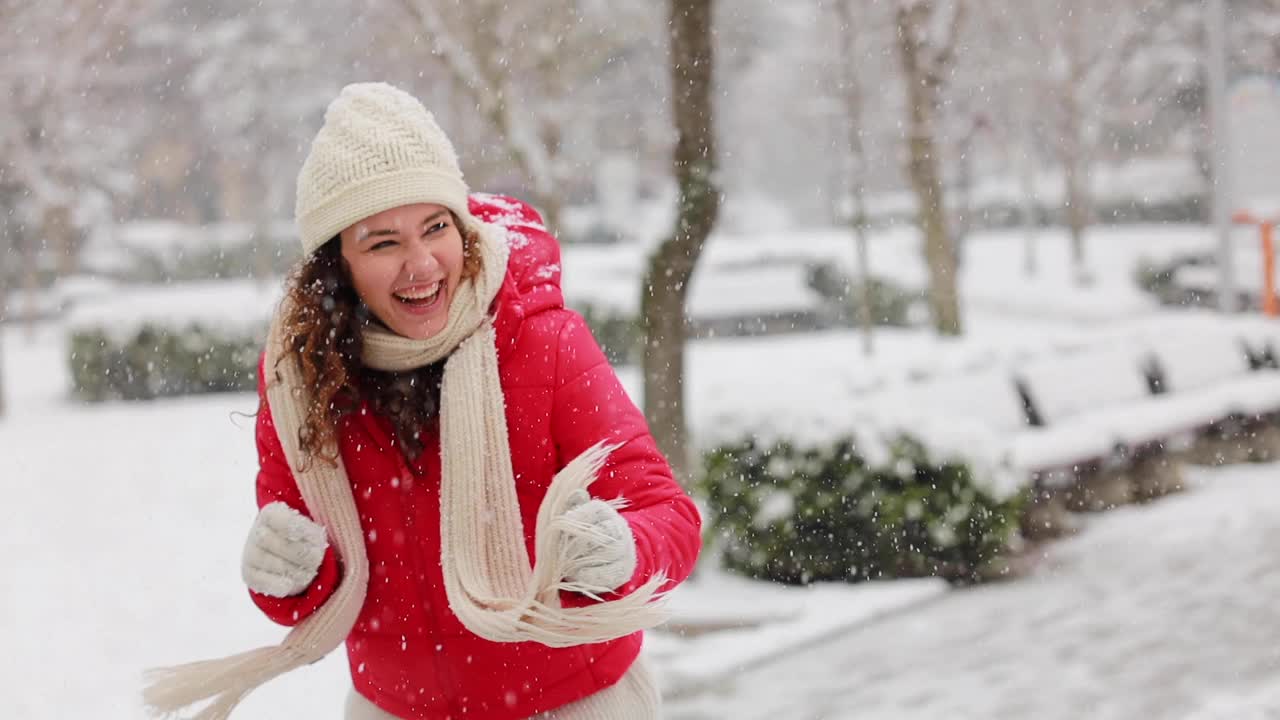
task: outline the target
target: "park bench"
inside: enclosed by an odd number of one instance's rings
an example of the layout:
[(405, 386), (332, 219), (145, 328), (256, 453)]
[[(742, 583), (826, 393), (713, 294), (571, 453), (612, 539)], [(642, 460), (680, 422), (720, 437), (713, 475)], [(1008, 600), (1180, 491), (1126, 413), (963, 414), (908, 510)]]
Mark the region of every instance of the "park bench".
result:
[[(1206, 463), (1234, 462), (1262, 457), (1254, 446), (1280, 450), (1280, 374), (1257, 362), (1255, 354), (1273, 340), (1274, 326), (1204, 316), (1161, 322), (1086, 347), (961, 374), (940, 376), (885, 390), (869, 409), (881, 433), (905, 432), (921, 437), (931, 448), (969, 458), (983, 472), (997, 472), (1033, 488), (1050, 504), (1061, 502), (1076, 510), (1100, 510), (1132, 500), (1153, 498), (1181, 487), (1180, 459)], [(1062, 524), (1055, 507), (1032, 523)], [(1246, 448), (1238, 452), (1225, 452), (1225, 448)]]

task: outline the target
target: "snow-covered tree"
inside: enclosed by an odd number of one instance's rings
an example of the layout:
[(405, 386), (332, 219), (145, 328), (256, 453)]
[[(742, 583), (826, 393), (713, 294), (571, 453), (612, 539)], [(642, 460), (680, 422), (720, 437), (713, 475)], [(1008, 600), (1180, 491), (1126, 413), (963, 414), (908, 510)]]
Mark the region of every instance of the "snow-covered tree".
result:
[[(292, 215), (293, 178), (324, 109), (342, 84), (342, 77), (319, 75), (325, 57), (344, 52), (329, 46), (320, 24), (299, 21), (318, 7), (290, 1), (251, 6), (222, 5), (209, 7), (200, 22), (200, 32), (187, 34), (172, 26), (174, 50), (184, 61), (184, 98), (195, 123), (202, 131), (201, 161), (209, 165), (214, 178), (220, 219), (249, 222), (256, 228), (255, 235), (265, 239), (268, 222)], [(261, 277), (271, 271), (273, 247), (259, 242), (254, 272)], [(335, 7), (324, 14), (331, 23), (338, 18)]]
[(1104, 0), (1084, 0), (1068, 3), (1031, 2), (1000, 6), (997, 26), (1008, 29), (1003, 40), (1031, 75), (1025, 79), (1033, 89), (1034, 110), (1042, 119), (1041, 136), (1050, 142), (1063, 173), (1064, 203), (1076, 281), (1088, 282), (1084, 239), (1087, 228), (1095, 221), (1091, 191), (1092, 167), (1114, 136), (1108, 132), (1117, 112), (1128, 113), (1127, 122), (1134, 123), (1134, 92), (1121, 92), (1128, 75), (1139, 60), (1157, 61), (1143, 52), (1152, 47), (1154, 31), (1167, 16), (1169, 3)]
[(7, 208), (5, 232), (24, 260), (25, 285), (35, 282), (35, 264), (47, 256), (54, 258), (51, 269), (67, 272), (75, 266), (77, 229), (110, 219), (109, 197), (128, 188), (130, 180), (127, 164), (133, 142), (146, 130), (145, 123), (137, 122), (134, 90), (145, 82), (151, 70), (125, 61), (135, 30), (155, 8), (149, 0), (112, 0), (96, 3), (61, 0), (37, 3), (3, 0), (0, 4), (0, 23), (6, 30), (0, 34), (0, 94), (7, 99), (0, 111), (0, 165), (3, 185), (19, 189), (16, 194), (4, 193), (15, 206)]
[(869, 70), (875, 67), (867, 61), (879, 53), (878, 40), (887, 36), (885, 24), (869, 0), (831, 0), (826, 10), (829, 17), (825, 27), (836, 36), (834, 44), (836, 49), (833, 93), (838, 102), (839, 114), (846, 136), (846, 157), (843, 170), (848, 208), (843, 208), (854, 236), (856, 261), (860, 279), (860, 322), (864, 335), (863, 351), (869, 356), (873, 351), (872, 327), (874, 323), (872, 289), (870, 270), (868, 215), (866, 204), (867, 185), (869, 181), (867, 129), (867, 97), (874, 97)]
[(474, 108), (477, 116), (490, 124), (529, 184), (530, 195), (551, 228), (559, 227), (565, 189), (584, 173), (572, 163), (566, 150), (575, 132), (585, 128), (581, 117), (592, 109), (575, 101), (582, 91), (609, 73), (609, 66), (622, 52), (627, 40), (646, 36), (634, 30), (651, 25), (645, 6), (632, 3), (611, 4), (598, 0), (531, 0), (517, 4), (501, 0), (476, 0), (462, 4), (449, 0), (400, 0), (405, 13), (412, 21), (413, 44), (447, 71), (454, 89)]
[[(1171, 0), (1167, 20), (1152, 31), (1153, 41), (1145, 51), (1150, 56), (1158, 52), (1164, 66), (1144, 62), (1142, 73), (1132, 73), (1123, 92), (1135, 96), (1134, 112), (1155, 119), (1142, 128), (1142, 139), (1149, 142), (1157, 132), (1171, 137), (1178, 147), (1194, 153), (1207, 184), (1212, 180), (1211, 139), (1208, 116), (1208, 79), (1207, 4), (1201, 0)], [(1226, 41), (1228, 82), (1247, 75), (1280, 76), (1280, 0), (1234, 0), (1226, 4)]]
[(1274, 75), (1280, 73), (1280, 0), (1236, 0), (1228, 4), (1232, 16), (1229, 29), (1230, 45), (1233, 52), (1233, 59), (1244, 72), (1253, 72)]
[(42, 267), (61, 273), (74, 271), (81, 231), (90, 225), (111, 222), (110, 197), (129, 188), (128, 159), (133, 142), (147, 129), (130, 113), (131, 92), (148, 78), (150, 69), (124, 61), (136, 27), (144, 22), (153, 8), (150, 0), (110, 0), (94, 3), (60, 0), (36, 3), (0, 0), (0, 58), (0, 95), (6, 99), (0, 110), (0, 243), (0, 316), (12, 316), (15, 309), (5, 307), (14, 274), (19, 275), (28, 297), (25, 315), (33, 315), (32, 302)]

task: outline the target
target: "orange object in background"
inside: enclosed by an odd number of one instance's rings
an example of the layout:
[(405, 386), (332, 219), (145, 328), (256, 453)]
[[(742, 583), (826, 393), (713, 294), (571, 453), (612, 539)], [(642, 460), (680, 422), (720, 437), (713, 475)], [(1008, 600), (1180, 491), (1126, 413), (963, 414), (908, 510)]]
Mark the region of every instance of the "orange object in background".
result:
[(1264, 272), (1263, 311), (1265, 315), (1273, 317), (1280, 315), (1280, 304), (1277, 300), (1274, 283), (1275, 263), (1274, 245), (1273, 241), (1275, 222), (1262, 223), (1263, 264)]
[(1263, 260), (1263, 271), (1264, 275), (1262, 297), (1262, 310), (1265, 315), (1271, 317), (1280, 316), (1280, 302), (1277, 298), (1275, 284), (1275, 262), (1274, 231), (1277, 220), (1273, 219), (1267, 220), (1259, 218), (1247, 212), (1240, 212), (1233, 217), (1233, 221), (1240, 224), (1258, 225), (1260, 230)]

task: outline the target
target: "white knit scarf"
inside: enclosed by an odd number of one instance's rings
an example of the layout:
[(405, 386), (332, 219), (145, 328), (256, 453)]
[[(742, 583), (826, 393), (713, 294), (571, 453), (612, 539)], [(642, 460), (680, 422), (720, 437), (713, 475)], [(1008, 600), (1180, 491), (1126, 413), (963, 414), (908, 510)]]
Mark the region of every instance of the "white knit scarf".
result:
[[(666, 618), (665, 597), (658, 591), (666, 578), (660, 573), (624, 597), (579, 608), (561, 608), (559, 591), (575, 591), (597, 596), (610, 590), (567, 580), (594, 561), (588, 553), (603, 537), (597, 529), (562, 518), (572, 492), (590, 485), (613, 447), (597, 443), (556, 474), (539, 509), (535, 531), (536, 564), (531, 565), (526, 548), (508, 441), (504, 400), (499, 382), (495, 336), (489, 308), (506, 275), (508, 251), (504, 228), (477, 222), (484, 268), (481, 276), (459, 283), (444, 331), (426, 340), (410, 340), (381, 329), (365, 331), (363, 363), (378, 370), (405, 371), (446, 358), (441, 397), (441, 558), (449, 607), (474, 634), (495, 642), (535, 641), (553, 647), (602, 642), (661, 624)], [(144, 701), (153, 713), (169, 717), (200, 701), (214, 701), (193, 717), (199, 720), (222, 720), (252, 689), (281, 674), (321, 658), (344, 642), (364, 605), (369, 575), (364, 539), (349, 481), (340, 457), (336, 468), (318, 459), (305, 464), (297, 437), (309, 402), (300, 366), (284, 345), (283, 312), (278, 312), (269, 336), (265, 364), (268, 373), (279, 370), (279, 381), (267, 384), (267, 399), (286, 457), (311, 516), (325, 527), (343, 562), (344, 573), (332, 597), (291, 630), (281, 643), (224, 658), (149, 671)]]

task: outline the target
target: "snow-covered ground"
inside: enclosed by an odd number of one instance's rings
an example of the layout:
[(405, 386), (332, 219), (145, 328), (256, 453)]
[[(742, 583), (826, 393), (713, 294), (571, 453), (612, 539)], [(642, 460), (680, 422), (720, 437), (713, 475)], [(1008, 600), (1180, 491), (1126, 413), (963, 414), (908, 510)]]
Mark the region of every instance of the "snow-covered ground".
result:
[[(9, 499), (0, 506), (0, 544), (7, 554), (5, 591), (0, 594), (0, 629), (8, 643), (0, 661), (0, 718), (142, 718), (138, 693), (142, 668), (214, 656), (278, 641), (283, 631), (263, 618), (251, 604), (238, 576), (238, 549), (254, 513), (252, 482), (257, 463), (252, 436), (256, 395), (240, 394), (133, 404), (78, 406), (65, 401), (66, 374), (61, 334), (45, 327), (28, 340), (21, 332), (5, 331), (6, 384), (12, 412), (0, 422), (0, 485)], [(674, 597), (677, 632), (651, 633), (649, 651), (666, 686), (695, 688), (794, 646), (939, 595), (946, 588), (934, 581), (789, 589), (729, 578), (709, 569)], [(312, 667), (295, 672), (255, 692), (236, 715), (243, 718), (336, 717), (349, 682), (344, 653), (338, 652)]]
[[(672, 693), (674, 717), (1007, 717), (1083, 715), (1157, 717), (1167, 708), (1206, 717), (1242, 717), (1231, 703), (1266, 702), (1258, 677), (1274, 666), (1270, 638), (1268, 549), (1280, 536), (1267, 525), (1280, 504), (1269, 467), (1200, 475), (1198, 492), (1094, 522), (1083, 537), (1055, 548), (1038, 578), (959, 594), (940, 601), (935, 583), (788, 590), (706, 574), (676, 602), (689, 634), (653, 637), (650, 650)], [(140, 404), (75, 405), (68, 400), (64, 328), (48, 324), (29, 337), (19, 328), (3, 328), (3, 378), (9, 409), (0, 423), (0, 547), (5, 548), (5, 584), (0, 593), (0, 718), (140, 718), (139, 671), (145, 667), (217, 655), (279, 640), (280, 632), (253, 609), (238, 578), (238, 548), (253, 516), (253, 395), (230, 395)], [(914, 329), (878, 332), (876, 356), (864, 358), (855, 332), (694, 342), (688, 355), (692, 429), (705, 443), (719, 431), (822, 432), (883, 390), (919, 377), (962, 372), (1059, 348), (1103, 344), (1184, 316), (1157, 307), (1130, 284), (1138, 257), (1158, 259), (1212, 242), (1202, 228), (1130, 228), (1098, 231), (1091, 239), (1095, 286), (1083, 291), (1070, 286), (1064, 238), (1050, 232), (1041, 249), (1042, 274), (1034, 282), (1020, 275), (1022, 238), (1016, 233), (992, 233), (971, 244), (961, 288), (967, 304), (967, 336), (949, 341)], [(350, 681), (341, 652), (254, 692), (237, 717), (334, 717)], [(712, 245), (709, 259), (736, 263), (796, 252), (846, 262), (853, 255), (846, 235), (835, 231), (794, 236), (727, 237)], [(591, 293), (635, 281), (639, 268), (621, 250), (583, 249), (565, 257), (566, 284), (597, 281)], [(909, 282), (920, 277), (914, 234), (897, 230), (877, 236), (873, 258), (878, 272)], [(1161, 706), (1152, 694), (1163, 677), (1177, 701)], [(882, 621), (848, 636), (846, 629), (875, 616)], [(825, 647), (813, 644), (822, 634), (839, 638)], [(623, 378), (639, 394), (633, 372)]]
[(1280, 693), (1274, 681), (1280, 669), (1280, 618), (1275, 599), (1280, 591), (1280, 481), (1280, 465), (1262, 465), (1193, 472), (1191, 491), (1144, 507), (1120, 510), (1093, 519), (1079, 536), (1047, 547), (1040, 568), (1032, 578), (952, 593), (942, 599), (726, 679), (697, 693), (668, 701), (667, 716), (673, 720), (793, 718), (797, 720), (874, 719), (1123, 719), (1248, 720), (1280, 717)]

